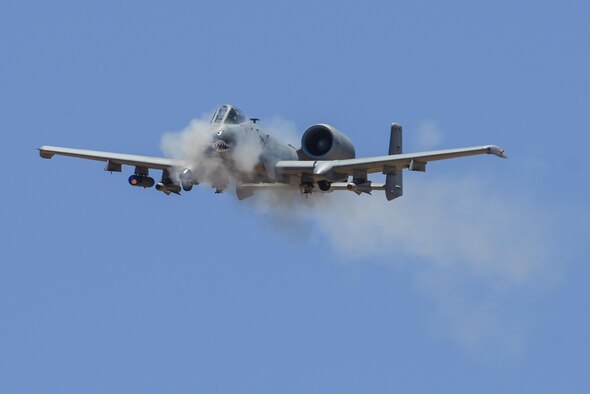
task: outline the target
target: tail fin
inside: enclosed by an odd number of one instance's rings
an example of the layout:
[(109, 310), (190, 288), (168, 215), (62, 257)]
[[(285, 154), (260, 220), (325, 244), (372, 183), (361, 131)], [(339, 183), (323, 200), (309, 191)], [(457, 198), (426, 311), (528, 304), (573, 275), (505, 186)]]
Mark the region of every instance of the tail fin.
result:
[[(403, 178), (402, 169), (394, 168), (390, 168), (385, 171), (386, 176), (385, 193), (387, 200), (390, 201), (403, 195)], [(402, 154), (402, 126), (396, 123), (392, 123), (391, 129), (389, 151), (389, 155)]]

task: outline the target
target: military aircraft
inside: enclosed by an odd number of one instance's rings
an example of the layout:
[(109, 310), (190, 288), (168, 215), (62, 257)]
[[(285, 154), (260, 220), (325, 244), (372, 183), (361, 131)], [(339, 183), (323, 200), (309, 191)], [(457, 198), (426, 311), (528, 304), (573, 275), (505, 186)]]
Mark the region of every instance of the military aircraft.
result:
[[(206, 132), (205, 145), (195, 157), (175, 158), (145, 156), (49, 146), (39, 147), (40, 157), (47, 159), (59, 155), (106, 162), (105, 171), (121, 172), (123, 165), (134, 166), (134, 174), (128, 178), (129, 184), (136, 187), (149, 188), (155, 185), (156, 189), (168, 195), (172, 193), (180, 194), (181, 190), (188, 191), (200, 183), (209, 184), (218, 194), (234, 183), (239, 200), (252, 196), (256, 190), (298, 190), (307, 197), (319, 188), (320, 193), (341, 190), (351, 191), (359, 195), (377, 190), (384, 191), (388, 201), (403, 195), (403, 169), (425, 172), (427, 162), (483, 154), (492, 154), (505, 159), (504, 150), (495, 145), (489, 145), (414, 153), (402, 153), (402, 127), (395, 122), (391, 126), (388, 154), (383, 156), (356, 158), (355, 148), (349, 137), (330, 124), (314, 124), (303, 133), (300, 148), (281, 142), (261, 129), (256, 118), (247, 119), (239, 109), (226, 103), (215, 111)], [(236, 156), (241, 146), (252, 146), (253, 141), (259, 148), (239, 152), (243, 155), (251, 155), (251, 164), (246, 168), (240, 165)], [(368, 179), (368, 174), (380, 173), (385, 175), (385, 183), (375, 183)], [(157, 183), (149, 175), (149, 170), (162, 170), (161, 181)]]

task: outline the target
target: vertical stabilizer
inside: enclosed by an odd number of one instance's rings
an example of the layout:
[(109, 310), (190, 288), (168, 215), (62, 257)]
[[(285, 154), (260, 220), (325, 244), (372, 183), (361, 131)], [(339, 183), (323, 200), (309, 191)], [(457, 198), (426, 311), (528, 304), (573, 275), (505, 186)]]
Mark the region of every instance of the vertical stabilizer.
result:
[[(402, 169), (393, 167), (385, 170), (386, 177), (385, 190), (386, 199), (390, 201), (403, 195), (403, 178)], [(391, 127), (389, 150), (389, 155), (401, 154), (403, 152), (402, 147), (402, 126), (394, 122)]]

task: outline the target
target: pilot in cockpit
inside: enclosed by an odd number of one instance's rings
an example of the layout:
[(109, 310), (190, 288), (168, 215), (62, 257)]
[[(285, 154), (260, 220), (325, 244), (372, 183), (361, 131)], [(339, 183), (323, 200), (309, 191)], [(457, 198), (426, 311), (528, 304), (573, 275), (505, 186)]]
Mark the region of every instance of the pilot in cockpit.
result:
[(215, 113), (211, 121), (211, 123), (221, 123), (227, 111), (227, 106), (223, 105), (225, 106), (220, 107)]
[(212, 119), (211, 123), (219, 123), (238, 124), (246, 122), (246, 118), (240, 110), (234, 107), (223, 105), (217, 110)]
[(229, 111), (225, 122), (228, 123), (233, 124), (237, 124), (244, 123), (246, 120), (245, 116), (244, 116), (240, 110), (234, 107), (232, 107)]

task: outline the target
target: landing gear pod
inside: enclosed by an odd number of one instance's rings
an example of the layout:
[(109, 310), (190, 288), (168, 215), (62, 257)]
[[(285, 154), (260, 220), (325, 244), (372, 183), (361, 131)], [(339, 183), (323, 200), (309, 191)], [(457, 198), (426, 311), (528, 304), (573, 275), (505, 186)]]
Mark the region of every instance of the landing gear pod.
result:
[(330, 182), (326, 180), (321, 180), (323, 181), (318, 181), (318, 186), (321, 191), (326, 192), (330, 191), (331, 187), (331, 182)]
[(187, 192), (193, 189), (193, 185), (198, 185), (198, 181), (194, 180), (193, 174), (191, 170), (187, 168), (186, 168), (181, 171), (179, 175), (181, 183), (182, 189)]
[(183, 181), (182, 184), (182, 189), (187, 192), (192, 190), (193, 187), (193, 183), (190, 181)]
[(133, 186), (147, 188), (153, 187), (155, 183), (154, 179), (150, 177), (141, 175), (133, 175), (129, 177), (128, 181), (131, 186)]

